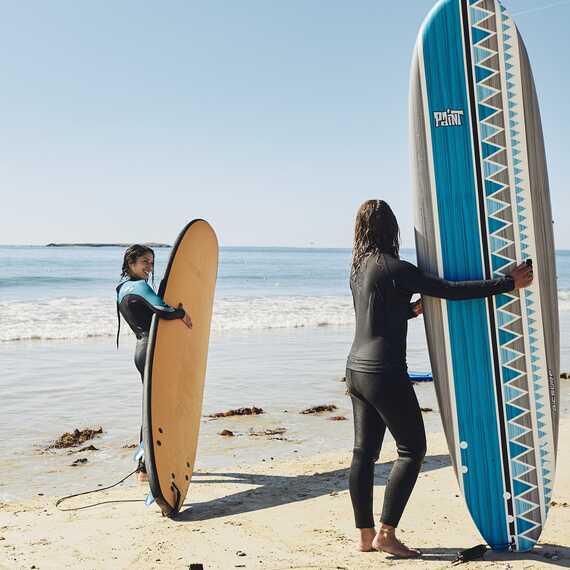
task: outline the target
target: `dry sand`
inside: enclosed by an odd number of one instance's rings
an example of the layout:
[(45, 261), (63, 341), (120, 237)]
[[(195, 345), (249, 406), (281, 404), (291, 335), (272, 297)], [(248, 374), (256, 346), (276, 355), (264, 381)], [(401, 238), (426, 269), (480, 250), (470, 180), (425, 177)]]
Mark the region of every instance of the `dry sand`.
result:
[[(421, 561), (397, 561), (379, 553), (360, 553), (356, 551), (356, 537), (347, 485), (350, 454), (332, 453), (285, 461), (265, 461), (248, 469), (196, 472), (187, 501), (187, 506), (176, 521), (162, 517), (158, 507), (144, 507), (145, 485), (128, 485), (63, 503), (62, 508), (101, 504), (80, 510), (62, 512), (54, 507), (54, 497), (38, 497), (31, 501), (2, 504), (0, 512), (0, 568), (19, 569), (123, 569), (188, 569), (191, 564), (202, 563), (205, 570), (242, 568), (271, 570), (290, 569), (365, 569), (388, 565), (404, 568), (448, 568), (457, 551), (479, 544), (481, 540), (468, 514), (450, 466), (443, 435), (431, 435), (425, 464), (401, 524), (401, 536), (409, 545), (423, 549), (424, 557)], [(570, 567), (570, 454), (567, 443), (570, 435), (570, 420), (564, 420), (561, 429), (559, 462), (553, 506), (539, 547), (529, 554), (488, 554), (485, 561), (467, 564), (463, 568), (512, 568), (517, 569)], [(393, 444), (387, 444), (376, 470), (375, 512), (379, 512), (387, 474), (394, 458)]]

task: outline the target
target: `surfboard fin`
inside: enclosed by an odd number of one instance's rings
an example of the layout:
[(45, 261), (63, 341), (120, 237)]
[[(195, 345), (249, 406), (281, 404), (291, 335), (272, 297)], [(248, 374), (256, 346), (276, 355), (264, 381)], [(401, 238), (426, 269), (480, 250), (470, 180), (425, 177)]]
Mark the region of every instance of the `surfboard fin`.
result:
[(139, 445), (133, 456), (133, 461), (136, 462), (144, 461), (144, 446), (142, 441)]
[(155, 498), (150, 491), (146, 498), (145, 502), (145, 506), (148, 507), (152, 505), (155, 501)]

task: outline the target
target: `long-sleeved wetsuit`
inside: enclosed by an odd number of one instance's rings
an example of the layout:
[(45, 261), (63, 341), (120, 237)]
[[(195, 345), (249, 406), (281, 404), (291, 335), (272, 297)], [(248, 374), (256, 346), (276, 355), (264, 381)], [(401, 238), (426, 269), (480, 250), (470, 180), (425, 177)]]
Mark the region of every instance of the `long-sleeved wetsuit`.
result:
[(399, 458), (394, 464), (386, 487), (381, 522), (396, 527), (415, 484), (426, 450), (425, 433), (420, 409), (411, 383), (407, 375), (406, 352), (407, 321), (414, 316), (410, 303), (413, 293), (452, 300), (463, 300), (486, 297), (514, 290), (514, 280), (510, 277), (484, 281), (451, 282), (426, 274), (413, 265), (387, 254), (366, 257), (356, 278), (352, 275), (351, 283), (356, 319), (355, 337), (347, 362), (347, 385), (352, 400), (354, 415), (355, 441), (349, 483), (357, 528), (374, 528), (372, 510), (374, 465), (378, 458), (386, 427), (390, 430), (396, 442)]
[(152, 289), (145, 280), (130, 279), (120, 282), (116, 289), (118, 310), (135, 334), (137, 339), (134, 362), (141, 376), (141, 380), (144, 381), (144, 372), (148, 342), (148, 337), (154, 313), (160, 318), (171, 319), (179, 319), (185, 316), (185, 309), (176, 309), (166, 304)]

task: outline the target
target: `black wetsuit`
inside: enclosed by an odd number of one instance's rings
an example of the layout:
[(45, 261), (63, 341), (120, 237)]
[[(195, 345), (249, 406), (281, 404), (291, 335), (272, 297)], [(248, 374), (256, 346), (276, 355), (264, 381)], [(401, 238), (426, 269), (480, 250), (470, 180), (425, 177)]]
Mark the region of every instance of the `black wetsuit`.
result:
[(407, 373), (406, 352), (407, 320), (414, 316), (410, 302), (413, 293), (452, 300), (462, 300), (487, 297), (514, 289), (514, 280), (510, 277), (485, 281), (451, 282), (426, 274), (413, 265), (387, 254), (366, 258), (356, 279), (352, 275), (351, 283), (356, 319), (355, 337), (347, 362), (347, 386), (353, 403), (355, 436), (354, 451), (349, 480), (349, 486), (357, 528), (373, 528), (374, 524), (372, 510), (374, 465), (378, 458), (386, 427), (390, 430), (397, 444), (398, 458), (393, 467), (386, 486), (381, 522), (396, 527), (415, 484), (426, 450), (425, 433), (420, 408)]
[(185, 316), (185, 309), (175, 309), (166, 304), (143, 279), (130, 279), (120, 282), (116, 289), (118, 310), (135, 334), (137, 339), (134, 362), (141, 376), (141, 381), (144, 381), (144, 372), (148, 342), (148, 336), (150, 329), (153, 315), (157, 314), (160, 318), (171, 319), (179, 319)]

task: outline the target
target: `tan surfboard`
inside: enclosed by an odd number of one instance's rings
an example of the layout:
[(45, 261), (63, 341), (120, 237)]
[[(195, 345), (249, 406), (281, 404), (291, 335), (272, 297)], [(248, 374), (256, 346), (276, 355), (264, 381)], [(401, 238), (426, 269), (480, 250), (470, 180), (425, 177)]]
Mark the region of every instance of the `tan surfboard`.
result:
[(191, 330), (180, 320), (166, 320), (153, 317), (145, 369), (143, 407), (143, 434), (145, 457), (151, 493), (164, 514), (171, 516), (179, 511), (185, 499), (191, 480), (195, 462), (200, 425), (214, 294), (218, 263), (218, 244), (215, 232), (206, 221), (197, 219), (191, 222), (183, 229), (174, 245), (159, 293), (168, 305), (176, 307), (181, 303), (191, 318), (193, 325)]

